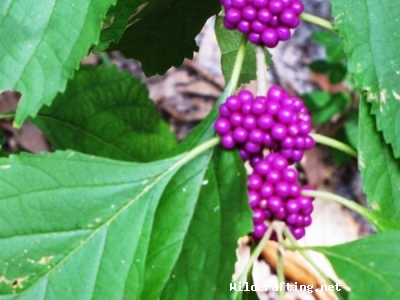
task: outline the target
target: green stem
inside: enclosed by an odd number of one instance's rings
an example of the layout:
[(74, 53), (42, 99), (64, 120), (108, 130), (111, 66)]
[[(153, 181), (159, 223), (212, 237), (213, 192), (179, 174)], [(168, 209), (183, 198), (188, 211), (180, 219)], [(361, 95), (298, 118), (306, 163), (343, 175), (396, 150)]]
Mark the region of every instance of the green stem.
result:
[[(310, 257), (306, 251), (301, 247), (299, 245), (294, 237), (290, 231), (287, 227), (285, 227), (284, 232), (285, 236), (294, 247), (294, 249), (298, 251), (304, 258), (320, 275), (326, 282), (328, 284), (334, 284), (334, 282), (328, 277), (325, 274), (314, 262)], [(286, 249), (293, 249), (290, 247), (286, 247)]]
[(278, 290), (279, 300), (285, 300), (285, 289), (281, 289), (280, 287), (280, 283), (285, 281), (284, 272), (284, 263), (282, 249), (279, 249), (280, 247), (279, 245), (278, 249), (277, 271), (278, 280), (279, 292)]
[(173, 167), (179, 167), (185, 164), (205, 151), (214, 147), (220, 143), (220, 137), (217, 136), (203, 143), (189, 151), (185, 156), (174, 164)]
[(308, 22), (312, 23), (329, 30), (335, 32), (336, 32), (331, 22), (322, 18), (311, 14), (305, 13), (303, 12), (300, 16), (301, 19)]
[(302, 190), (301, 195), (307, 196), (330, 201), (338, 203), (344, 206), (357, 213), (363, 217), (378, 229), (383, 230), (385, 229), (381, 225), (379, 221), (374, 217), (373, 213), (364, 207), (350, 200), (340, 196), (327, 192), (308, 190)]
[[(256, 247), (250, 257), (242, 272), (241, 272), (239, 276), (235, 281), (235, 283), (243, 282), (247, 279), (248, 275), (248, 274), (257, 258), (259, 257), (263, 249), (269, 240), (273, 231), (273, 226), (269, 226), (268, 230), (266, 232), (260, 242)], [(235, 291), (232, 295), (234, 300), (235, 299), (240, 299), (240, 291)]]
[(3, 113), (5, 114), (0, 114), (0, 119), (5, 119), (15, 117), (15, 113)]
[(266, 67), (265, 50), (263, 46), (257, 46), (255, 47), (256, 55), (257, 77), (257, 95), (260, 96), (264, 96), (267, 94), (266, 81)]
[(247, 38), (244, 34), (238, 49), (235, 61), (234, 66), (229, 84), (227, 86), (227, 93), (228, 95), (232, 95), (237, 86), (245, 55), (247, 43)]
[(311, 133), (310, 135), (312, 136), (315, 141), (316, 142), (337, 149), (346, 153), (356, 158), (358, 157), (356, 150), (355, 150), (346, 144), (331, 138), (319, 134)]
[(112, 61), (109, 56), (108, 53), (105, 52), (101, 52), (100, 54), (99, 52), (99, 56), (102, 62), (105, 66), (109, 67), (113, 65)]

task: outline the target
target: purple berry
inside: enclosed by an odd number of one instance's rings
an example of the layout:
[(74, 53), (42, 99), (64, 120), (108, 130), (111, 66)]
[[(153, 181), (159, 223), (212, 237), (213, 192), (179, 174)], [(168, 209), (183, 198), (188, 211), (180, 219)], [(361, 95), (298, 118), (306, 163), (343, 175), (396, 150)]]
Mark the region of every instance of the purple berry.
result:
[(276, 184), (281, 180), (281, 176), (279, 171), (275, 170), (270, 170), (270, 171), (267, 175), (267, 180), (269, 183)]
[(290, 194), (290, 187), (289, 183), (285, 182), (286, 181), (281, 181), (276, 184), (275, 191), (276, 195), (282, 198), (283, 199), (289, 196)]
[(257, 126), (261, 129), (265, 130), (269, 129), (273, 126), (274, 122), (273, 118), (268, 114), (261, 114), (257, 119)]
[(256, 44), (260, 44), (261, 42), (261, 34), (253, 32), (250, 32), (247, 37), (248, 37), (248, 39), (251, 43)]
[(284, 8), (284, 6), (281, 0), (270, 0), (269, 3), (268, 7), (271, 12), (271, 13), (275, 14), (279, 14)]
[(251, 22), (251, 28), (252, 32), (258, 33), (261, 34), (266, 28), (266, 26), (260, 21), (256, 19)]
[(256, 128), (257, 122), (257, 118), (255, 116), (251, 115), (246, 115), (243, 119), (243, 124), (242, 124), (245, 129), (250, 130)]
[(267, 230), (267, 226), (263, 223), (257, 223), (256, 225), (255, 223), (254, 229), (252, 234), (255, 239), (261, 239), (264, 235)]
[(241, 12), (239, 9), (231, 7), (232, 8), (227, 9), (226, 12), (225, 18), (228, 22), (232, 24), (236, 24), (240, 21), (241, 17)]
[(255, 191), (252, 190), (248, 191), (249, 203), (249, 204), (251, 208), (256, 208), (260, 203), (261, 198), (260, 197), (259, 193)]
[(253, 101), (254, 97), (251, 91), (247, 90), (241, 90), (238, 95), (239, 97), (242, 101), (242, 103), (251, 103)]
[[(290, 149), (294, 147), (296, 143), (295, 144), (295, 140), (294, 138), (290, 136), (286, 136), (282, 141), (282, 143), (281, 143), (283, 148), (286, 149)], [(291, 153), (290, 155), (289, 157), (291, 157)], [(284, 156), (287, 158), (288, 158), (288, 157)]]
[(221, 117), (229, 118), (231, 113), (229, 109), (227, 107), (225, 103), (224, 103), (219, 106), (219, 113)]
[(262, 8), (267, 6), (268, 2), (268, 0), (253, 0), (252, 3), (254, 7), (258, 8)]
[(280, 122), (284, 124), (287, 124), (291, 123), (293, 116), (293, 112), (291, 110), (284, 108), (283, 108), (278, 112), (277, 117)]
[(231, 126), (229, 120), (225, 118), (218, 118), (214, 124), (215, 131), (219, 134), (223, 135), (231, 131)]
[(282, 26), (278, 26), (276, 29), (278, 35), (278, 39), (281, 41), (285, 41), (289, 40), (291, 36), (291, 32), (289, 28)]
[(283, 220), (285, 219), (287, 214), (284, 208), (285, 207), (281, 207), (278, 211), (274, 213), (274, 217), (278, 220)]
[(282, 173), (282, 179), (286, 182), (290, 183), (294, 183), (296, 182), (298, 178), (298, 174), (296, 170), (293, 168), (286, 168)]
[(277, 86), (275, 85), (270, 88), (267, 93), (267, 96), (270, 101), (278, 101), (278, 102), (282, 100), (285, 93), (283, 89), (279, 86)]
[(232, 30), (236, 29), (237, 25), (236, 27), (236, 24), (232, 23), (226, 18), (224, 18), (223, 23), (224, 27), (229, 30)]
[(237, 25), (237, 29), (241, 32), (245, 34), (248, 34), (250, 32), (251, 28), (251, 23), (249, 21), (241, 20)]
[(247, 4), (247, 0), (231, 0), (232, 5), (233, 7), (241, 9), (242, 8)]
[(221, 145), (226, 149), (232, 149), (234, 148), (236, 144), (234, 139), (233, 138), (232, 133), (227, 133), (223, 135), (222, 134), (221, 141)]
[(291, 25), (297, 17), (295, 13), (292, 9), (287, 8), (285, 9), (284, 9), (280, 15), (279, 19), (282, 25), (289, 26), (287, 27), (291, 26)]
[(306, 136), (305, 139), (304, 149), (306, 150), (310, 150), (311, 149), (315, 146), (315, 142), (313, 138), (310, 136)]
[(270, 211), (274, 213), (277, 212), (282, 208), (283, 208), (283, 202), (281, 198), (276, 196), (272, 196), (268, 201), (268, 206)]
[(249, 133), (249, 140), (255, 143), (260, 144), (262, 143), (263, 139), (263, 131), (257, 128), (253, 128)]
[(291, 7), (292, 11), (297, 15), (300, 15), (304, 10), (304, 6), (301, 1), (296, 1), (296, 0), (292, 2)]
[(301, 159), (303, 158), (303, 151), (301, 150), (293, 150), (293, 152), (291, 158), (294, 162), (298, 162), (302, 160)]
[(298, 240), (305, 236), (305, 229), (301, 227), (294, 227), (290, 229), (290, 230), (294, 237)]
[(262, 160), (257, 163), (256, 163), (254, 168), (255, 172), (256, 172), (261, 175), (267, 175), (270, 170), (270, 166), (269, 165), (265, 160)]
[(225, 103), (230, 112), (235, 112), (240, 110), (242, 105), (240, 98), (236, 96), (231, 96), (229, 97), (228, 97)]
[(291, 184), (290, 185), (290, 196), (294, 198), (299, 196), (301, 192), (301, 188), (299, 184), (297, 183), (293, 183)]
[(243, 20), (249, 21), (253, 21), (257, 16), (257, 11), (253, 6), (247, 5), (249, 6), (245, 6), (242, 10), (242, 16)]
[(259, 209), (257, 209), (257, 208), (253, 210), (253, 223), (260, 223), (264, 221), (264, 214), (263, 210)]
[(262, 177), (259, 175), (255, 173), (253, 173), (248, 176), (248, 186), (249, 190), (259, 190), (261, 188), (262, 184)]
[(261, 8), (257, 13), (257, 17), (259, 21), (265, 24), (268, 24), (272, 18), (272, 15), (270, 11), (266, 8)]
[(233, 132), (232, 135), (234, 140), (239, 143), (245, 143), (248, 138), (248, 134), (247, 130), (242, 127), (236, 127)]
[(261, 151), (261, 144), (252, 142), (253, 141), (247, 140), (244, 145), (244, 149), (249, 153), (253, 154), (258, 153)]
[(271, 130), (271, 134), (272, 138), (279, 141), (284, 139), (285, 138), (287, 134), (287, 130), (285, 126), (279, 123), (278, 124), (274, 124)]
[(274, 188), (272, 184), (268, 182), (264, 182), (262, 186), (261, 187), (260, 191), (260, 195), (262, 199), (269, 199), (274, 193)]
[(233, 112), (229, 118), (229, 119), (231, 126), (236, 127), (241, 125), (243, 120), (243, 117), (241, 113), (237, 112)]
[(287, 224), (292, 225), (293, 225), (293, 226), (297, 224), (298, 216), (296, 213), (289, 213), (289, 215), (287, 215), (286, 220), (285, 220)]
[(272, 116), (276, 115), (279, 111), (281, 109), (280, 105), (278, 101), (270, 100), (270, 102), (268, 104), (267, 110), (268, 114), (270, 114)]
[(273, 28), (266, 28), (266, 29), (262, 31), (261, 38), (262, 41), (266, 47), (273, 48), (277, 46), (279, 39), (278, 41), (278, 36), (277, 31)]
[[(286, 211), (290, 214), (296, 214), (298, 213), (300, 209), (300, 206), (297, 200), (292, 199), (287, 201), (285, 207), (286, 207)], [(297, 218), (297, 215), (296, 216)]]
[(264, 146), (269, 148), (270, 147), (273, 145), (273, 140), (270, 134), (269, 133), (265, 133), (263, 136), (263, 141), (262, 143)]
[(260, 115), (264, 113), (266, 109), (266, 104), (264, 102), (258, 101), (256, 101), (252, 103), (252, 113), (256, 115)]

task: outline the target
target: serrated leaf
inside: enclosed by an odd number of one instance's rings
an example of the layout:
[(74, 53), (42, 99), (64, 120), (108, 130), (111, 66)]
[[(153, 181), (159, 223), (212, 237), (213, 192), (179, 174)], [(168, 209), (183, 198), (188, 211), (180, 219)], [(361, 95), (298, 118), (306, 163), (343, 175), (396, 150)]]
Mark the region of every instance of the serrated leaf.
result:
[(359, 167), (363, 180), (363, 189), (367, 196), (368, 203), (374, 210), (379, 211), (382, 216), (386, 219), (399, 222), (400, 218), (400, 165), (399, 160), (394, 158), (390, 146), (385, 143), (381, 134), (377, 130), (375, 126), (374, 118), (370, 113), (370, 109), (371, 105), (367, 103), (365, 99), (361, 99), (360, 104), (358, 132), (358, 159)]
[(116, 159), (138, 161), (150, 161), (167, 152), (176, 145), (174, 135), (170, 132), (169, 127), (160, 117), (153, 103), (149, 98), (146, 86), (140, 82), (140, 78), (132, 78), (128, 72), (120, 72), (114, 67), (99, 66), (101, 67), (83, 66), (76, 74), (73, 80), (69, 82), (65, 93), (57, 95), (51, 107), (43, 107), (33, 121), (45, 134), (55, 148), (60, 150), (71, 149), (85, 153)]
[(378, 299), (400, 299), (400, 292), (398, 288), (400, 280), (400, 275), (398, 271), (398, 263), (400, 260), (400, 253), (396, 250), (400, 241), (400, 231), (391, 231), (393, 232), (382, 233), (366, 237), (356, 241), (332, 247), (313, 247), (313, 249), (322, 253), (329, 259), (337, 275), (347, 283), (351, 289), (348, 299), (353, 300)]
[(102, 20), (107, 10), (117, 0), (85, 0), (72, 2), (60, 0), (31, 1), (27, 0), (8, 0), (0, 2), (0, 38), (2, 42), (0, 48), (0, 91), (13, 90), (21, 92), (22, 96), (17, 111), (15, 123), (20, 126), (27, 116), (35, 116), (43, 104), (49, 105), (57, 93), (64, 90), (68, 80), (73, 76), (74, 70), (78, 67), (80, 59), (88, 54), (88, 50), (91, 45), (97, 43), (99, 34), (102, 24)]
[(344, 40), (346, 53), (349, 59), (348, 68), (350, 72), (354, 73), (359, 89), (367, 92), (367, 98), (372, 104), (372, 112), (376, 115), (377, 129), (382, 131), (386, 142), (392, 145), (395, 157), (400, 157), (400, 122), (398, 116), (400, 112), (400, 90), (398, 82), (400, 78), (400, 62), (398, 58), (400, 51), (400, 3), (392, 0), (357, 0), (353, 1), (341, 0), (332, 0), (333, 12), (335, 19), (335, 26)]
[[(0, 246), (2, 250), (0, 254), (1, 278), (13, 280), (20, 277), (24, 280), (14, 297), (8, 297), (13, 290), (4, 279), (0, 284), (0, 294), (6, 294), (8, 299), (21, 298), (36, 299), (153, 299), (162, 292), (163, 299), (177, 299), (176, 294), (189, 293), (190, 297), (205, 295), (210, 299), (228, 299), (230, 291), (226, 287), (231, 279), (236, 258), (235, 251), (237, 239), (251, 230), (251, 216), (245, 189), (245, 171), (237, 152), (231, 151), (208, 150), (183, 166), (189, 154), (183, 154), (156, 162), (144, 164), (120, 162), (69, 152), (59, 152), (37, 156), (23, 155), (0, 160), (0, 176), (3, 180), (0, 205), (7, 214), (0, 216)], [(212, 126), (216, 108), (210, 115), (175, 151), (179, 152), (190, 149), (214, 135)], [(195, 276), (199, 279), (176, 285), (174, 276)], [(19, 178), (18, 187), (13, 184), (12, 178)], [(20, 263), (29, 268), (18, 268)], [(211, 290), (200, 290), (206, 285)], [(194, 270), (194, 274), (188, 275), (188, 270)], [(175, 292), (170, 294), (171, 287)]]
[(221, 8), (219, 2), (214, 0), (197, 1), (185, 0), (156, 0), (150, 2), (138, 13), (131, 18), (130, 24), (117, 45), (111, 47), (113, 49), (122, 51), (126, 57), (138, 60), (142, 63), (142, 69), (147, 76), (151, 76), (157, 74), (163, 74), (172, 66), (179, 67), (185, 58), (192, 58), (194, 52), (198, 50), (195, 40), (196, 35), (199, 33), (208, 18), (218, 13)]
[[(216, 20), (215, 29), (216, 34), (221, 53), (222, 72), (226, 82), (229, 82), (231, 77), (234, 66), (236, 55), (243, 36), (238, 30), (227, 30), (223, 25), (223, 16), (218, 16)], [(239, 84), (247, 83), (256, 79), (256, 63), (255, 48), (253, 44), (248, 43), (241, 71), (239, 77)], [(271, 66), (273, 64), (270, 53), (266, 50), (266, 58), (267, 66)]]
[(125, 31), (131, 17), (133, 15), (137, 13), (146, 5), (146, 0), (119, 0), (116, 5), (111, 7), (107, 13), (107, 20), (109, 20), (109, 24), (107, 24), (107, 27), (103, 29), (100, 35), (100, 39), (99, 44), (95, 46), (94, 51), (101, 52), (107, 49), (111, 43), (118, 43), (120, 39)]

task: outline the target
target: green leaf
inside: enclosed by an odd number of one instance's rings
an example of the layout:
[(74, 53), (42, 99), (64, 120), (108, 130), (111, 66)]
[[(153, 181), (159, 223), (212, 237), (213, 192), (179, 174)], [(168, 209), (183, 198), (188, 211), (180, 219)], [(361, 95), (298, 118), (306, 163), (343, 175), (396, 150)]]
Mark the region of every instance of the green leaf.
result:
[(28, 116), (35, 116), (43, 104), (49, 105), (57, 93), (64, 90), (68, 80), (73, 76), (74, 70), (78, 67), (80, 59), (88, 54), (88, 50), (91, 45), (97, 43), (99, 34), (102, 24), (102, 19), (110, 5), (114, 4), (117, 0), (84, 0), (75, 2), (60, 0), (33, 1), (27, 0), (6, 0), (0, 2), (0, 40), (4, 42), (0, 46), (0, 91), (13, 90), (21, 92), (22, 96), (17, 112), (15, 122), (19, 127)]
[(365, 99), (361, 99), (360, 104), (358, 134), (358, 161), (363, 180), (363, 189), (367, 196), (368, 203), (372, 208), (380, 213), (384, 218), (394, 221), (400, 221), (400, 165), (399, 160), (394, 158), (390, 146), (385, 143), (381, 134), (377, 130), (375, 126), (374, 118), (370, 113), (371, 104), (366, 103)]
[(153, 102), (149, 99), (146, 86), (140, 82), (140, 78), (132, 78), (128, 72), (118, 72), (117, 68), (104, 66), (96, 67), (86, 66), (77, 71), (74, 79), (70, 81), (64, 94), (58, 94), (53, 103), (50, 107), (43, 107), (33, 121), (45, 134), (55, 148), (63, 150), (72, 149), (85, 153), (116, 159), (138, 161), (148, 161), (153, 160), (176, 145), (174, 135), (170, 132), (169, 127), (158, 114)]
[(323, 60), (315, 60), (309, 64), (309, 68), (313, 71), (319, 73), (326, 74), (329, 78), (330, 83), (335, 84), (336, 84), (344, 80), (347, 73), (347, 71), (346, 66), (341, 63), (342, 62), (331, 63), (327, 61)]
[[(16, 297), (31, 299), (156, 299), (162, 295), (162, 299), (177, 299), (176, 295), (190, 295), (190, 299), (229, 299), (229, 286), (236, 258), (237, 239), (251, 231), (251, 216), (246, 193), (246, 174), (242, 163), (236, 151), (226, 151), (218, 148), (204, 152), (186, 164), (199, 150), (147, 164), (121, 162), (70, 152), (58, 152), (51, 154), (13, 156), (9, 159), (0, 160), (1, 195), (0, 208), (8, 213), (0, 215), (0, 248), (0, 265), (3, 271), (0, 277), (9, 280), (0, 282), (0, 294), (8, 295), (16, 290)], [(217, 108), (173, 151), (179, 153), (201, 143), (214, 135), (212, 126)], [(23, 281), (22, 287), (15, 289), (9, 285), (18, 278)], [(13, 182), (13, 178), (18, 178), (18, 187)]]
[(400, 242), (400, 231), (391, 231), (393, 232), (382, 233), (366, 237), (356, 241), (332, 247), (313, 247), (312, 249), (323, 253), (330, 261), (337, 275), (351, 287), (348, 300), (383, 299), (400, 299), (400, 292), (398, 288), (400, 280), (400, 275), (398, 271), (398, 263), (400, 260), (400, 252), (393, 250), (397, 249)]
[(120, 39), (125, 31), (131, 17), (133, 15), (145, 7), (146, 0), (118, 0), (117, 4), (109, 9), (107, 13), (107, 19), (108, 23), (106, 27), (101, 31), (99, 44), (95, 46), (94, 50), (97, 52), (101, 52), (107, 49), (111, 43), (118, 43)]
[(344, 93), (331, 94), (326, 92), (320, 91), (317, 91), (302, 95), (302, 99), (309, 110), (313, 117), (313, 123), (317, 124), (326, 122), (330, 120), (334, 115), (343, 111), (348, 105), (350, 100), (348, 94)]
[(339, 62), (346, 58), (346, 55), (344, 51), (344, 46), (343, 41), (336, 35), (338, 34), (328, 31), (318, 31), (311, 34), (311, 38), (320, 44), (326, 47), (327, 60), (330, 64), (331, 63)]
[(367, 100), (372, 103), (372, 112), (376, 115), (377, 129), (382, 132), (386, 142), (392, 145), (395, 157), (400, 157), (400, 120), (397, 116), (400, 112), (400, 91), (398, 83), (400, 76), (400, 60), (398, 59), (400, 51), (400, 17), (400, 3), (392, 0), (357, 0), (353, 1), (341, 0), (332, 0), (333, 14), (336, 18), (335, 25), (344, 41), (345, 45), (345, 50), (349, 57), (348, 70), (354, 74), (359, 89), (367, 92)]
[(195, 40), (196, 35), (199, 33), (208, 18), (218, 13), (221, 8), (219, 2), (214, 0), (197, 1), (185, 0), (157, 0), (151, 1), (129, 20), (130, 25), (125, 31), (118, 44), (111, 48), (122, 51), (126, 57), (139, 60), (142, 64), (142, 68), (147, 77), (157, 74), (163, 74), (172, 66), (179, 67), (185, 58), (192, 58), (194, 52), (198, 50)]
[[(218, 16), (216, 22), (215, 26), (215, 30), (218, 42), (221, 52), (221, 57), (222, 71), (226, 82), (230, 81), (231, 76), (234, 66), (237, 51), (241, 42), (243, 35), (236, 30), (227, 30), (223, 25), (223, 16)], [(240, 75), (239, 76), (239, 84), (246, 83), (256, 79), (256, 74), (255, 70), (256, 66), (255, 45), (248, 43), (246, 49), (246, 51)], [(266, 61), (268, 66), (272, 66), (272, 61), (270, 53), (266, 50)]]

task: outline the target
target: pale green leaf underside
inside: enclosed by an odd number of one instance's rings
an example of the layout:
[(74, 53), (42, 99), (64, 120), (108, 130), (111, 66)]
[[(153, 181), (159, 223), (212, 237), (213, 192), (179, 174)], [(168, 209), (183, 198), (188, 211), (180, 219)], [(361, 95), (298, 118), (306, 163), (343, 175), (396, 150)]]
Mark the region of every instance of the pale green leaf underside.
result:
[(53, 0), (36, 1), (26, 0), (2, 0), (0, 4), (0, 70), (0, 91), (9, 90), (15, 90), (22, 93), (15, 121), (19, 126), (29, 116), (33, 116), (37, 113), (41, 106), (45, 104), (49, 105), (57, 93), (64, 90), (68, 79), (72, 77), (74, 70), (78, 67), (80, 59), (88, 54), (89, 47), (97, 42), (102, 25), (102, 20), (108, 9), (117, 0), (85, 0), (75, 1)]
[(382, 131), (386, 142), (392, 145), (396, 157), (400, 157), (400, 121), (400, 2), (391, 0), (331, 0), (335, 19), (335, 26), (338, 30), (345, 43), (345, 49), (349, 58), (348, 68), (350, 72), (354, 73), (359, 88), (367, 92), (367, 98), (372, 104), (372, 111), (376, 116), (377, 128)]
[(400, 252), (393, 249), (397, 249), (400, 241), (400, 231), (395, 231), (369, 236), (350, 243), (331, 247), (315, 247), (314, 250), (321, 252), (329, 259), (337, 275), (347, 283), (351, 289), (348, 300), (383, 299), (400, 299), (399, 282), (400, 284), (400, 275), (398, 271), (398, 264), (400, 260)]

